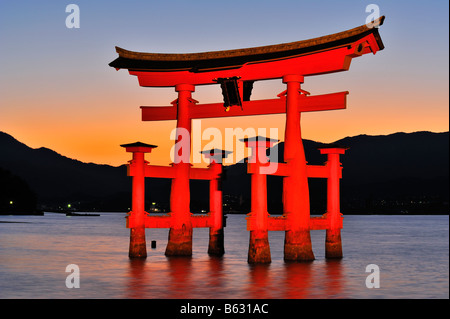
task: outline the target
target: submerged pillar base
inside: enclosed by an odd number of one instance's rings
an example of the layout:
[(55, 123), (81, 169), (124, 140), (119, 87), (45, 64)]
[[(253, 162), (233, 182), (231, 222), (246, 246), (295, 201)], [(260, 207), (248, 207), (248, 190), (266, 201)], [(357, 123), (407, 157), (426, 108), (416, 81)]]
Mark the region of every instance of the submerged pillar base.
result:
[(311, 239), (309, 230), (300, 230), (296, 231), (286, 231), (285, 235), (284, 252), (284, 261), (297, 261), (299, 262), (304, 261), (313, 261), (315, 258), (312, 248)]
[(192, 228), (183, 227), (182, 229), (176, 229), (170, 228), (168, 242), (165, 253), (166, 256), (192, 256)]
[(219, 229), (221, 230), (210, 231), (209, 243), (208, 250), (208, 254), (212, 256), (223, 256), (225, 252), (224, 247), (224, 234), (223, 229)]
[(252, 264), (257, 263), (271, 263), (271, 256), (269, 243), (268, 238), (268, 231), (250, 231), (250, 236), (248, 256), (248, 263)]
[(130, 228), (130, 237), (129, 254), (129, 258), (146, 258), (147, 256), (146, 245), (145, 232), (145, 228), (143, 227), (139, 227), (137, 228)]
[(341, 237), (341, 233), (340, 229), (327, 229), (326, 232), (325, 253), (325, 257), (331, 259), (338, 259), (343, 258), (342, 245)]

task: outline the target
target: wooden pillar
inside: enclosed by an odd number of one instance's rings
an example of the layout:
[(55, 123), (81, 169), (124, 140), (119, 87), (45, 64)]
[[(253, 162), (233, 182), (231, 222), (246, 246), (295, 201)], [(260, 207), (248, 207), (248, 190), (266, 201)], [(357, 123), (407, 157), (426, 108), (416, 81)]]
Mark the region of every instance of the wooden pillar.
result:
[(325, 252), (325, 258), (331, 258), (338, 259), (343, 257), (341, 236), (342, 220), (342, 215), (340, 212), (340, 177), (342, 168), (339, 159), (339, 154), (344, 154), (345, 150), (344, 148), (322, 148), (320, 150), (321, 154), (327, 154), (328, 157), (326, 165), (329, 170), (329, 175), (327, 181), (327, 211), (326, 215), (330, 222), (329, 227), (326, 231)]
[(315, 259), (312, 249), (310, 234), (310, 212), (309, 191), (305, 155), (302, 140), (300, 122), (301, 118), (299, 106), (300, 85), (303, 81), (303, 76), (297, 75), (287, 75), (283, 77), (283, 82), (287, 84), (286, 111), (286, 119), (284, 161), (290, 165), (291, 175), (284, 178), (283, 183), (283, 196), (284, 214), (286, 218), (286, 227), (284, 249), (284, 261), (310, 261)]
[(247, 147), (252, 147), (252, 156), (248, 159), (249, 163), (251, 178), (251, 211), (248, 215), (248, 227), (250, 234), (248, 256), (248, 263), (271, 263), (271, 258), (270, 247), (268, 237), (268, 219), (269, 215), (267, 209), (267, 178), (265, 174), (261, 174), (261, 166), (267, 163), (268, 159), (266, 155), (266, 149), (279, 140), (273, 140), (258, 136), (258, 137), (243, 140)]
[(191, 120), (189, 114), (189, 107), (191, 103), (191, 94), (195, 89), (194, 85), (185, 84), (181, 84), (174, 87), (178, 93), (177, 110), (177, 138), (175, 148), (174, 161), (174, 165), (176, 177), (172, 179), (170, 199), (170, 204), (172, 223), (169, 233), (168, 243), (166, 248), (165, 255), (170, 256), (192, 256), (192, 228), (190, 208), (190, 194), (189, 181), (191, 137)]
[(214, 177), (209, 182), (209, 213), (212, 225), (209, 229), (209, 237), (208, 254), (212, 256), (221, 256), (225, 253), (224, 244), (224, 219), (222, 203), (223, 203), (222, 196), (221, 181), (223, 169), (222, 163), (224, 158), (232, 152), (218, 149), (213, 149), (209, 150), (205, 150), (200, 152), (207, 158), (210, 160), (209, 170), (213, 173)]
[(135, 167), (135, 175), (133, 176), (132, 187), (132, 217), (134, 220), (135, 227), (130, 228), (129, 258), (147, 258), (144, 216), (145, 218), (145, 189), (144, 160), (144, 153), (134, 151), (132, 163)]
[[(209, 228), (209, 237), (208, 254), (215, 256), (221, 256), (225, 253), (224, 246), (223, 212), (222, 203), (222, 192), (219, 186), (220, 180), (216, 178), (209, 181), (210, 212), (211, 217), (212, 221), (212, 227)], [(211, 169), (218, 174), (222, 174), (222, 166), (219, 162), (218, 164), (212, 157), (211, 161), (210, 168)]]
[(132, 152), (133, 156), (128, 166), (128, 175), (133, 177), (132, 184), (132, 208), (127, 217), (127, 226), (130, 230), (129, 258), (147, 258), (145, 231), (145, 166), (149, 163), (144, 160), (144, 153), (150, 153), (152, 149), (156, 147), (155, 145), (146, 144), (139, 142), (121, 145), (128, 152)]

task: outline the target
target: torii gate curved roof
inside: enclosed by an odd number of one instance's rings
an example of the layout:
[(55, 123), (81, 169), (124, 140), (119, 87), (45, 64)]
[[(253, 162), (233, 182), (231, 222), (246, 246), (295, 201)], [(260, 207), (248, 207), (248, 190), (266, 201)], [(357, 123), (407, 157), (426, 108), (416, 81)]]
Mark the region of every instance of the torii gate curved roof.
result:
[(202, 84), (213, 84), (216, 77), (223, 77), (240, 76), (242, 81), (279, 78), (290, 72), (303, 75), (313, 75), (347, 70), (350, 64), (351, 58), (385, 49), (377, 28), (383, 24), (385, 16), (383, 16), (372, 22), (371, 26), (364, 25), (345, 31), (316, 38), (288, 43), (241, 49), (195, 53), (174, 54), (170, 53), (149, 53), (129, 51), (116, 46), (119, 57), (108, 65), (117, 69), (128, 69), (131, 75), (137, 75), (141, 86), (173, 86), (177, 84), (184, 83), (197, 85)]

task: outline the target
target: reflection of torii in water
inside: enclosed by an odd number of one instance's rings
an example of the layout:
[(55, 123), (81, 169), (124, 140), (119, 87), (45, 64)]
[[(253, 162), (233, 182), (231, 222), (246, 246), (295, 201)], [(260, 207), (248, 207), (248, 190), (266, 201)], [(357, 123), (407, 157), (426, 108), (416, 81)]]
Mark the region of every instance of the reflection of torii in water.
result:
[[(278, 163), (278, 169), (273, 175), (283, 176), (283, 217), (269, 217), (266, 207), (266, 189), (262, 187), (266, 175), (259, 168), (264, 167), (264, 155), (261, 162), (258, 155), (254, 163), (249, 163), (248, 170), (254, 180), (262, 181), (252, 184), (252, 209), (246, 226), (251, 233), (248, 262), (253, 263), (266, 263), (271, 261), (270, 250), (267, 239), (267, 230), (281, 230), (286, 232), (284, 252), (284, 260), (301, 261), (313, 260), (314, 256), (311, 245), (310, 230), (327, 229), (326, 258), (342, 258), (341, 234), (342, 218), (339, 207), (339, 181), (342, 169), (339, 162), (339, 155), (345, 152), (344, 148), (330, 146), (322, 148), (320, 153), (328, 155), (328, 160), (324, 166), (307, 165), (302, 142), (300, 120), (302, 112), (345, 109), (347, 92), (318, 95), (311, 95), (300, 87), (304, 77), (348, 70), (353, 58), (370, 53), (374, 54), (384, 47), (377, 29), (385, 19), (381, 17), (370, 24), (342, 32), (313, 39), (283, 44), (244, 49), (186, 54), (170, 54), (133, 52), (116, 47), (119, 57), (108, 65), (118, 69), (127, 69), (131, 75), (137, 76), (140, 85), (146, 87), (174, 87), (179, 96), (170, 106), (160, 107), (142, 106), (142, 121), (177, 120), (177, 130), (186, 130), (191, 133), (191, 119), (272, 114), (286, 113), (286, 121), (284, 157), (285, 163)], [(176, 152), (174, 166), (168, 167), (148, 165), (142, 155), (153, 147), (140, 148), (132, 144), (125, 145), (135, 158), (129, 165), (129, 176), (143, 181), (144, 177), (172, 178), (171, 197), (171, 213), (165, 216), (149, 216), (144, 212), (143, 183), (133, 183), (133, 208), (127, 219), (127, 226), (131, 229), (130, 246), (130, 257), (145, 257), (145, 227), (170, 227), (169, 240), (165, 255), (192, 255), (192, 227), (220, 227), (211, 220), (218, 221), (222, 218), (212, 218), (213, 213), (222, 215), (221, 207), (204, 216), (191, 216), (189, 179), (203, 179), (214, 181), (220, 177), (212, 165), (207, 169), (193, 168), (189, 162), (191, 143), (190, 139), (183, 141), (182, 154)], [(310, 218), (308, 178), (327, 178), (327, 212), (320, 218)], [(281, 78), (288, 88), (274, 99), (251, 101), (250, 97), (254, 81)], [(224, 103), (200, 104), (192, 98), (191, 93), (195, 91), (195, 85), (221, 84)], [(269, 146), (264, 139), (248, 146), (259, 148)], [(255, 190), (261, 195), (255, 196)]]

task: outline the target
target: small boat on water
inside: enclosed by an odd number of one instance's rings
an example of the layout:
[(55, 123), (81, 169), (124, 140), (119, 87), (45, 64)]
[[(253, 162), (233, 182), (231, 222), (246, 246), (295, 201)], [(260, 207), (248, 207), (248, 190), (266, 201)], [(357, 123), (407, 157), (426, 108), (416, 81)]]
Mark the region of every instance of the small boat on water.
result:
[(66, 216), (100, 216), (100, 214), (96, 214), (82, 213), (68, 212), (67, 211)]

